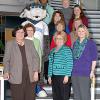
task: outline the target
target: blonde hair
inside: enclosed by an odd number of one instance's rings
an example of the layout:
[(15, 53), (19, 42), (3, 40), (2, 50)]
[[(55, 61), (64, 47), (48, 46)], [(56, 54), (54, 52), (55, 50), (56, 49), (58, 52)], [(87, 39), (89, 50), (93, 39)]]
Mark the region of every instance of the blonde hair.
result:
[(87, 27), (83, 24), (82, 24), (78, 26), (78, 31), (81, 27), (82, 28), (84, 29), (86, 33), (86, 37), (89, 38), (90, 34)]
[(57, 32), (55, 33), (53, 39), (54, 37), (54, 42), (56, 42), (56, 39), (58, 35), (62, 36), (62, 37), (64, 41), (65, 44), (67, 40), (67, 36), (65, 32), (63, 31), (61, 32)]

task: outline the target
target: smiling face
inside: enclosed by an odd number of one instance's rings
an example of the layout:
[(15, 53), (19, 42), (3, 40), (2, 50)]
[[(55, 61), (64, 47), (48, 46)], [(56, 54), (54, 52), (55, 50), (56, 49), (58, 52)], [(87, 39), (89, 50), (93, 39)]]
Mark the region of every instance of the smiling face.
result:
[(59, 32), (63, 31), (64, 29), (63, 25), (60, 23), (58, 23), (56, 27), (56, 30)]
[(16, 31), (16, 40), (23, 40), (24, 39), (24, 35), (25, 33), (23, 29), (19, 29), (21, 30)]
[(80, 17), (81, 11), (79, 7), (75, 7), (74, 9), (74, 13), (76, 17)]
[(68, 0), (62, 0), (62, 4), (64, 8), (68, 8), (70, 4), (70, 1)]
[(74, 22), (74, 27), (77, 32), (78, 26), (82, 24), (82, 20), (80, 19), (76, 20)]
[(86, 30), (83, 28), (79, 28), (78, 31), (78, 36), (80, 39), (84, 39), (86, 36)]
[(57, 47), (62, 47), (60, 46), (64, 45), (64, 40), (62, 35), (57, 35), (55, 39), (55, 42)]
[(32, 27), (27, 27), (26, 30), (28, 37), (33, 37), (34, 33), (34, 31)]
[(59, 20), (60, 22), (61, 18), (60, 13), (56, 13), (54, 17), (54, 21), (55, 25)]

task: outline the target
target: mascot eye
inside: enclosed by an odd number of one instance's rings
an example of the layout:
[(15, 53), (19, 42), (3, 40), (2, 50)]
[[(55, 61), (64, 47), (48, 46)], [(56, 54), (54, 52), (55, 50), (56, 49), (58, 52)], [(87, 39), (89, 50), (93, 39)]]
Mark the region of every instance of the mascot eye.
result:
[(39, 16), (35, 16), (35, 18), (39, 18)]

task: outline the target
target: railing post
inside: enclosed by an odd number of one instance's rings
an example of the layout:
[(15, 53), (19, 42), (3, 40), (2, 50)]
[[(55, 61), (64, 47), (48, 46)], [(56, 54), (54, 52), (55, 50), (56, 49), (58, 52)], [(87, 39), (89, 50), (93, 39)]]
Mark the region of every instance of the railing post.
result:
[(74, 0), (74, 2), (82, 7), (82, 0)]
[(81, 4), (81, 0), (74, 0), (75, 3), (79, 5)]

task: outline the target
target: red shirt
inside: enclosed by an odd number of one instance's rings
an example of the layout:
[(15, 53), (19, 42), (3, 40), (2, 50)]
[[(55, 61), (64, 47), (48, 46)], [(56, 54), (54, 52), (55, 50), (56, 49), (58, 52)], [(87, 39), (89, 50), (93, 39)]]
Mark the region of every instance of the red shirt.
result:
[[(67, 40), (65, 44), (66, 46), (71, 47), (71, 39), (69, 34), (66, 34), (67, 38)], [(50, 50), (54, 48), (55, 46), (56, 48), (56, 45), (54, 41), (54, 36), (53, 36), (50, 46)]]

